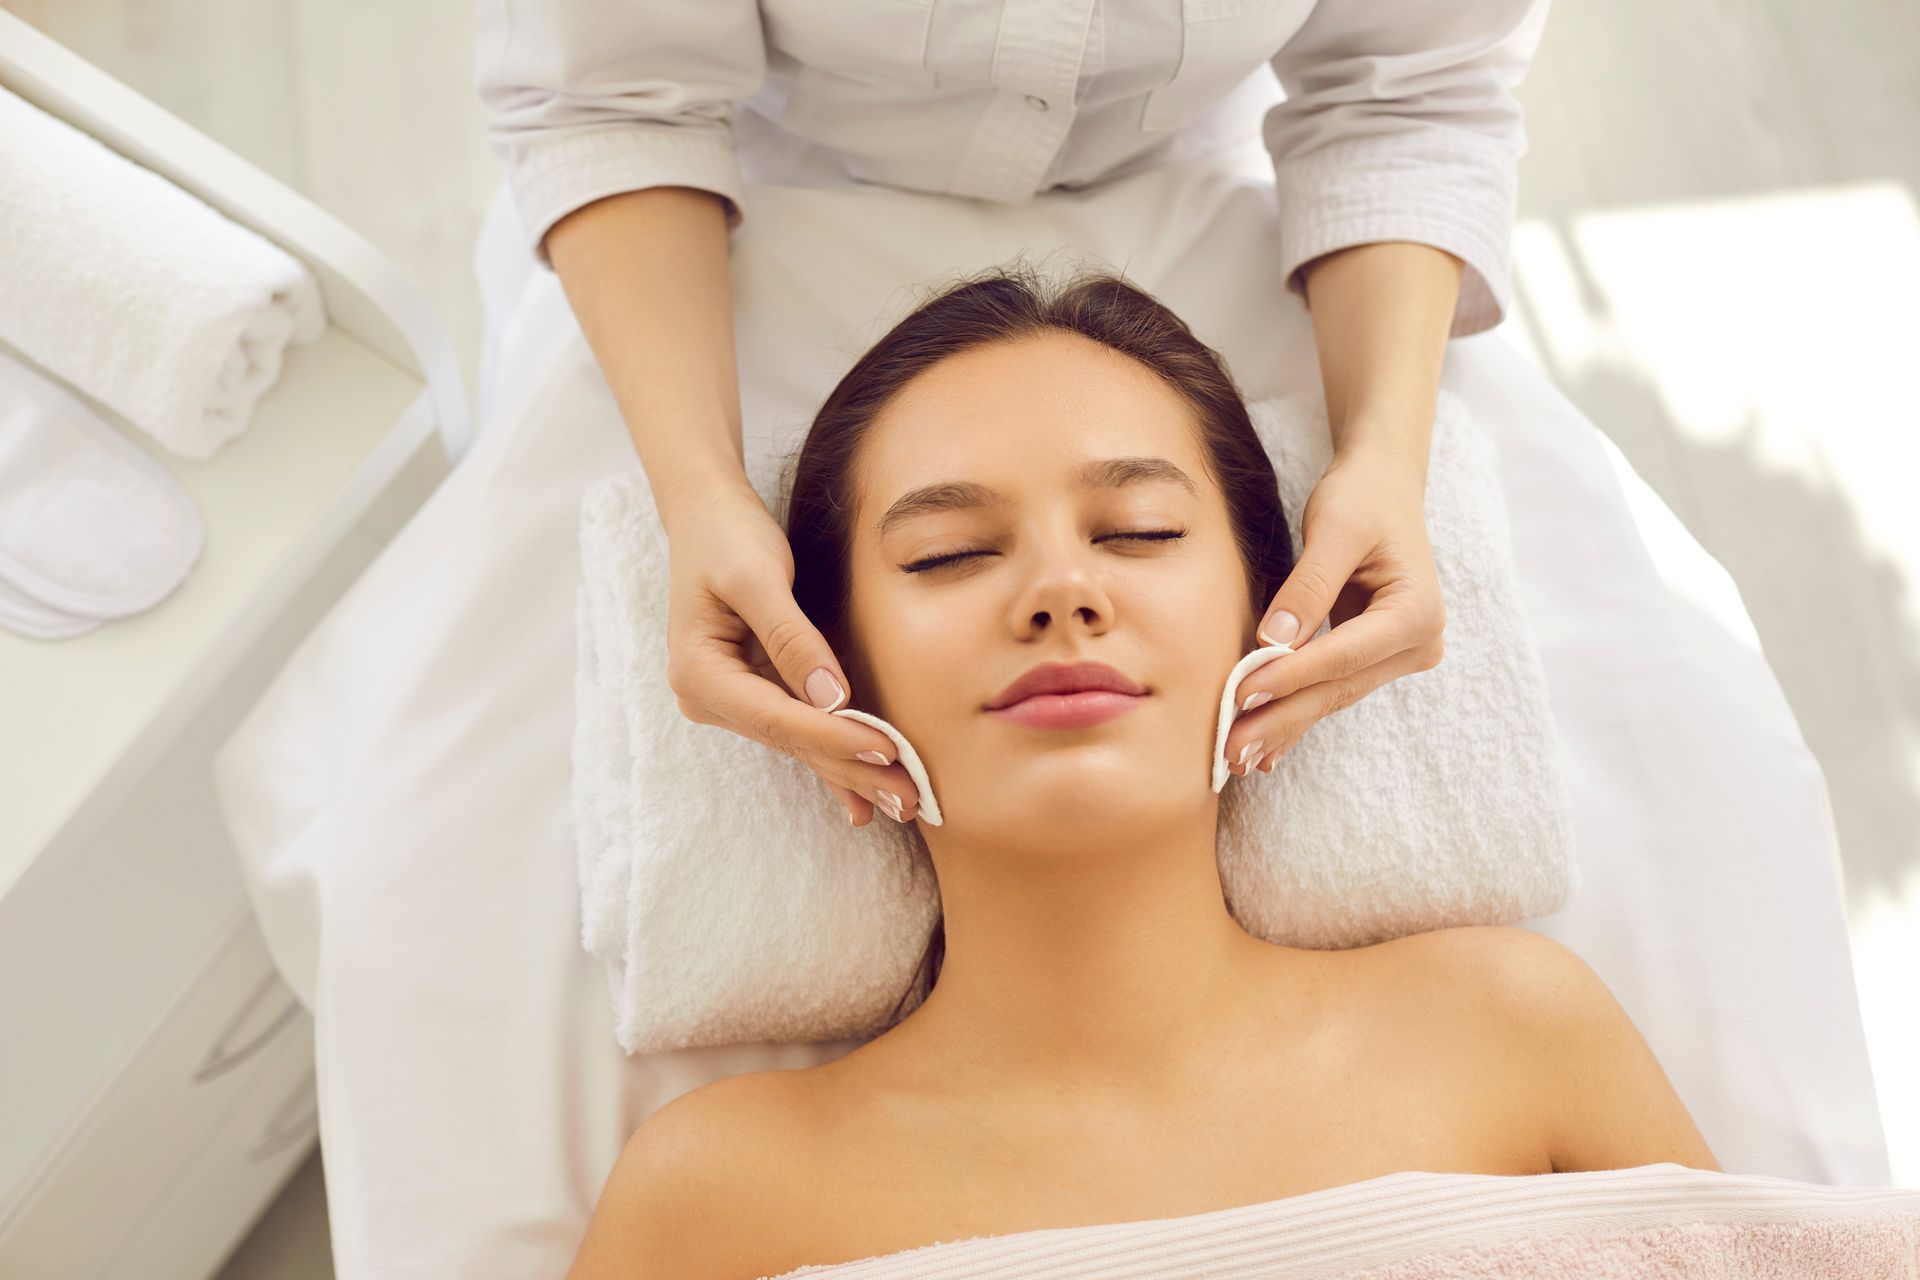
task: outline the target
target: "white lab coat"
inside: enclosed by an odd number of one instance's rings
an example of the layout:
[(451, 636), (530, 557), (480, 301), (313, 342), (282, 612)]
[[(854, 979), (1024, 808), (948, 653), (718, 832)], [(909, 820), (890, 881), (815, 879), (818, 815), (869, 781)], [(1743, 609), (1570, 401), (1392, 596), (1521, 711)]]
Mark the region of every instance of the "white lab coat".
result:
[(565, 213), (608, 195), (660, 185), (690, 185), (727, 198), (729, 228), (740, 225), (743, 180), (779, 168), (776, 145), (806, 145), (852, 180), (1010, 203), (1050, 188), (1090, 186), (1178, 154), (1198, 137), (1232, 143), (1259, 129), (1276, 171), (1283, 285), (1306, 300), (1299, 269), (1324, 253), (1388, 239), (1431, 244), (1465, 262), (1452, 336), (1491, 329), (1506, 316), (1518, 160), (1527, 145), (1515, 89), (1537, 48), (1550, 0), (771, 0), (479, 0), (477, 85), (492, 114), (488, 130), (535, 257), (549, 268), (543, 236)]

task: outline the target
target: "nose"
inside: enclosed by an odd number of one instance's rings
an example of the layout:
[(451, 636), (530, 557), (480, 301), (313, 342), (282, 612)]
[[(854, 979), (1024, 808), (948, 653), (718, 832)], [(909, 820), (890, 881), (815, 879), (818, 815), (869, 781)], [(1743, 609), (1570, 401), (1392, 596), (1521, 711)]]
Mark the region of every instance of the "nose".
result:
[(1088, 545), (1044, 552), (1024, 586), (1015, 605), (1015, 632), (1023, 639), (1045, 635), (1049, 628), (1065, 626), (1099, 635), (1114, 625), (1114, 605), (1090, 561), (1099, 548)]
[(1053, 624), (1054, 619), (1070, 617), (1080, 622), (1090, 634), (1105, 630), (1101, 614), (1086, 605), (1058, 611), (1043, 609), (1034, 611), (1029, 620), (1029, 631), (1036, 635), (1043, 633)]

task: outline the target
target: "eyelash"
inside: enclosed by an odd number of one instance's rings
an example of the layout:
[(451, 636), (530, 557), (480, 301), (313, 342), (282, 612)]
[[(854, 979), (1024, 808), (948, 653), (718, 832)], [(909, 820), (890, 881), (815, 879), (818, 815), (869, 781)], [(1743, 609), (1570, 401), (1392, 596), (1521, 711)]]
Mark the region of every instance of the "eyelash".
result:
[[(970, 551), (923, 559), (901, 566), (907, 573), (919, 573), (978, 556), (991, 553), (980, 551)], [(1097, 540), (1116, 539), (1133, 539), (1147, 541), (1173, 541), (1185, 536), (1185, 531), (1175, 530), (1146, 530), (1108, 534)]]

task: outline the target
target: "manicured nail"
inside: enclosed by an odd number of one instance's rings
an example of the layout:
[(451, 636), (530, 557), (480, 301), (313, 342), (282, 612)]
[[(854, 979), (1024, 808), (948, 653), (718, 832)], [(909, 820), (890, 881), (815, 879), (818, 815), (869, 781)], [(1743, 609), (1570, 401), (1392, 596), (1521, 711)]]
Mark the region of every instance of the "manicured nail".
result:
[(1299, 629), (1298, 619), (1288, 611), (1276, 611), (1256, 633), (1268, 645), (1291, 644)]
[(810, 702), (818, 708), (831, 711), (837, 709), (845, 694), (838, 682), (827, 668), (821, 667), (808, 676), (805, 682), (805, 690)]
[(1256, 739), (1244, 745), (1236, 764), (1241, 767), (1244, 776), (1249, 761), (1257, 756), (1264, 743), (1263, 739)]
[(889, 765), (891, 761), (882, 753), (872, 750), (863, 750), (856, 756), (860, 760), (883, 766)]
[(1241, 703), (1241, 711), (1248, 711), (1264, 704), (1273, 699), (1274, 695), (1270, 692), (1261, 691), (1250, 695)]
[(891, 792), (884, 789), (878, 789), (877, 794), (883, 809), (896, 822), (904, 822), (902, 802), (900, 797)]

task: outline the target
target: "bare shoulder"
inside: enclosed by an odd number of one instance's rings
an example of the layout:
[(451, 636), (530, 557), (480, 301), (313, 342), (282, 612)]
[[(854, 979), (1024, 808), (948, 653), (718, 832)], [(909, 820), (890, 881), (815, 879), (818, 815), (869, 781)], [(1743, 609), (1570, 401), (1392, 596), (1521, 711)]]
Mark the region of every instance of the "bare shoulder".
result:
[(1528, 1011), (1552, 1008), (1573, 989), (1584, 986), (1579, 958), (1557, 941), (1522, 928), (1505, 926), (1462, 926), (1411, 934), (1352, 953), (1373, 958), (1386, 996), (1395, 998), (1423, 1020), (1456, 1028), (1463, 1035), (1486, 1040), (1525, 1030)]
[(765, 1240), (757, 1226), (762, 1214), (774, 1212), (792, 1186), (781, 1159), (794, 1148), (798, 1071), (764, 1071), (730, 1077), (689, 1091), (651, 1113), (629, 1137), (604, 1187), (567, 1280), (651, 1280), (655, 1277), (731, 1279), (758, 1275), (752, 1250)]
[(1717, 1161), (1644, 1037), (1602, 979), (1574, 950), (1553, 939), (1518, 926), (1469, 926), (1413, 936), (1406, 956), (1452, 989), (1451, 1007), (1468, 1012), (1504, 1039), (1532, 1084), (1554, 1171), (1623, 1168), (1667, 1161), (1717, 1172)]
[[(1416, 982), (1423, 973), (1433, 980), (1419, 983), (1429, 995), (1440, 988), (1472, 1009), (1488, 1014), (1494, 1025), (1522, 1026), (1530, 1015), (1543, 1014), (1604, 995), (1612, 999), (1598, 977), (1575, 952), (1551, 937), (1517, 926), (1477, 925), (1441, 929), (1409, 935), (1387, 944), (1399, 951), (1400, 970)], [(1458, 1013), (1461, 1006), (1455, 1003), (1450, 1011)]]

